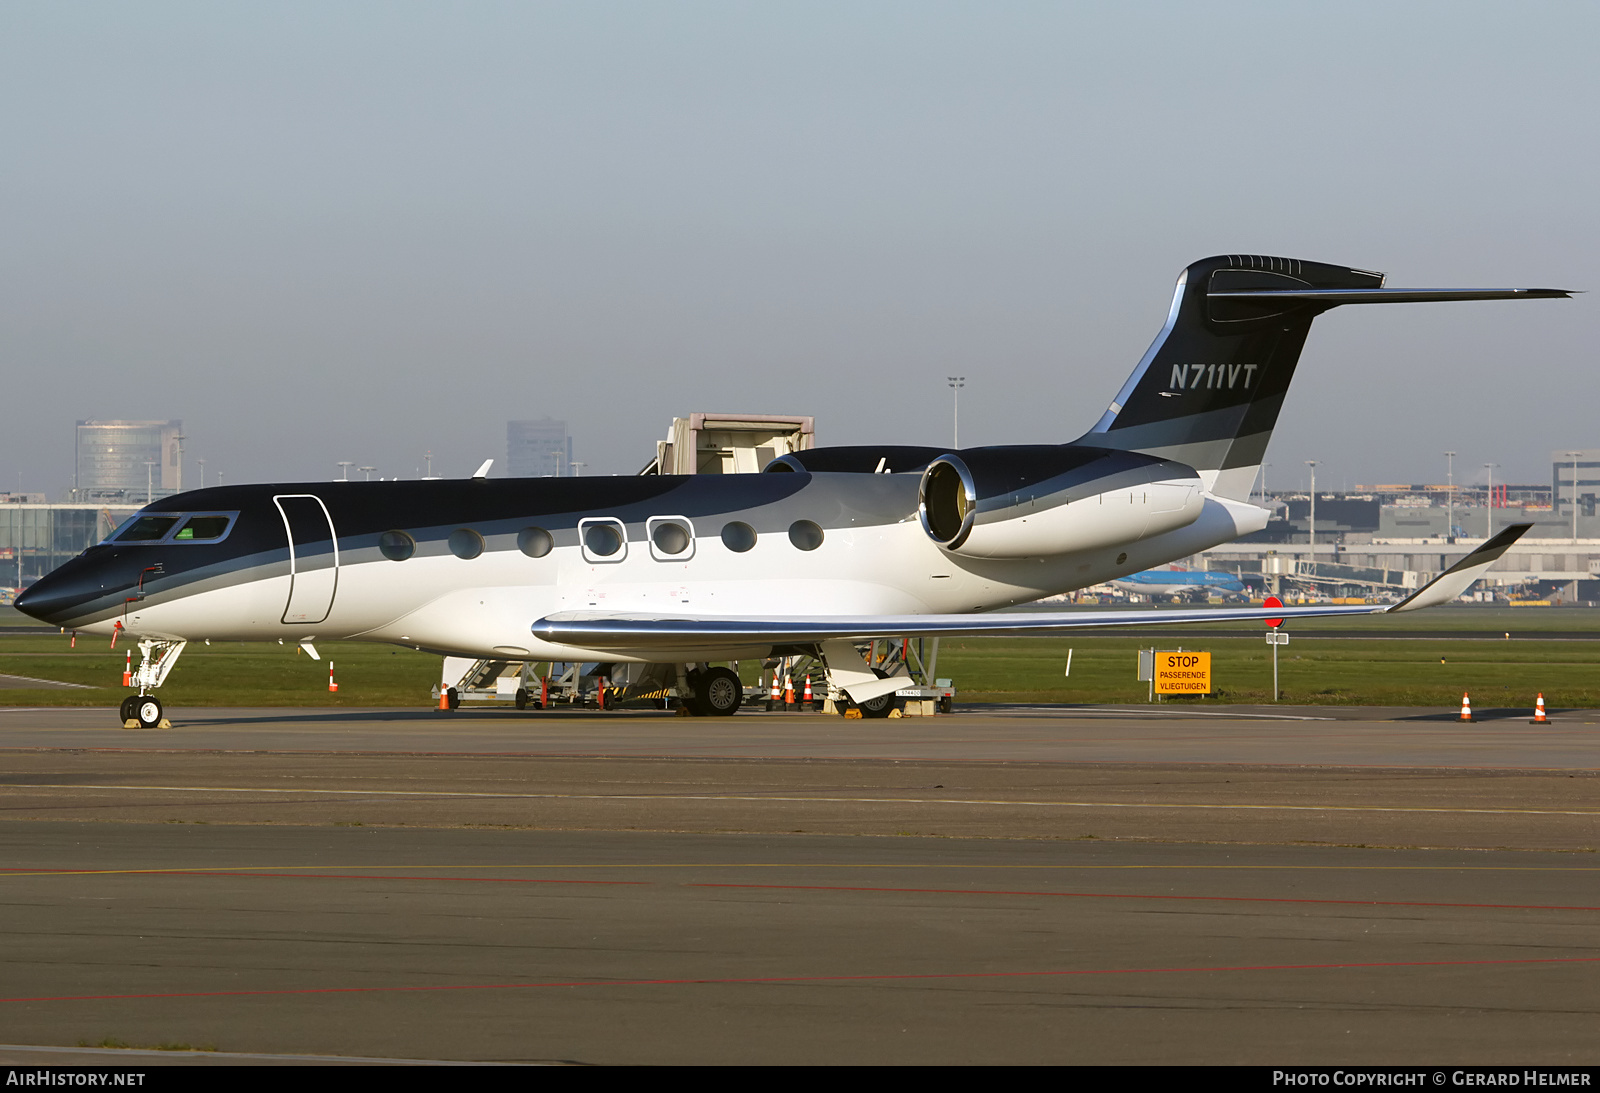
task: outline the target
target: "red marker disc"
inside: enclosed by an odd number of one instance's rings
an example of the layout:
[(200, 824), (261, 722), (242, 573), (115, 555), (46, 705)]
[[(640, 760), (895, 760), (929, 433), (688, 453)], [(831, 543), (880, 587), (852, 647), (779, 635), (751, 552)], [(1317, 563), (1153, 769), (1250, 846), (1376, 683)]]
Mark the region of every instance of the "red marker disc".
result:
[[(1280, 608), (1284, 606), (1282, 602), (1277, 596), (1268, 596), (1263, 603), (1263, 607), (1268, 608)], [(1279, 628), (1284, 620), (1281, 618), (1272, 618), (1266, 620), (1268, 626), (1274, 628)]]

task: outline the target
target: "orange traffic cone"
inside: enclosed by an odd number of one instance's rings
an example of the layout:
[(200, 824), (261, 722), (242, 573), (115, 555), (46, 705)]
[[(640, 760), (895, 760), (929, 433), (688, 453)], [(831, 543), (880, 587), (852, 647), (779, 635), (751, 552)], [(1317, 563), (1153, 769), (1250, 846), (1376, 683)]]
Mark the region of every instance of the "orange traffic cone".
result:
[(803, 708), (808, 710), (813, 708), (814, 703), (814, 699), (810, 673), (805, 678), (805, 682), (803, 694)]
[(330, 693), (338, 691), (338, 686), (334, 680), (333, 667), (333, 663), (330, 659), (329, 666), (329, 676), (328, 689)]
[(785, 709), (793, 709), (795, 702), (795, 693), (790, 674), (786, 671), (784, 677), (784, 693), (783, 698)]
[(441, 687), (439, 693), (438, 709), (442, 711), (447, 711), (450, 709), (447, 689)]
[(1470, 700), (1468, 694), (1464, 692), (1459, 717), (1459, 722), (1473, 722), (1474, 720), (1470, 705)]
[(1537, 695), (1535, 710), (1533, 718), (1528, 722), (1531, 724), (1547, 724), (1551, 723), (1547, 716), (1542, 692)]
[(131, 649), (127, 651), (125, 662), (125, 669), (122, 684), (125, 688), (132, 686), (131, 671)]
[(773, 673), (770, 688), (767, 708), (769, 713), (775, 710), (781, 698), (779, 686), (779, 679), (776, 668)]

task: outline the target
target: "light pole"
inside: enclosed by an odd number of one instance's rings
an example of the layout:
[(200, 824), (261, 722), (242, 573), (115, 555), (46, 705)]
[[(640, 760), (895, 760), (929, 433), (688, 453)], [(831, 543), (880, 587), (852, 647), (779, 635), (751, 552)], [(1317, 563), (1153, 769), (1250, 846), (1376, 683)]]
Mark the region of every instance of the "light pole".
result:
[(1261, 491), (1262, 507), (1267, 507), (1268, 503), (1267, 482), (1267, 471), (1271, 465), (1270, 463), (1262, 463), (1260, 472), (1261, 478)]
[(1446, 451), (1447, 461), (1447, 515), (1446, 542), (1453, 542), (1454, 538), (1453, 509), (1453, 458), (1457, 453), (1453, 451)]
[(370, 481), (370, 475), (372, 471), (376, 470), (376, 468), (372, 466), (363, 466), (358, 468), (364, 475), (364, 481)]
[(153, 468), (156, 462), (147, 460), (145, 464), (147, 468), (147, 499), (146, 504), (149, 505), (153, 499)]
[(556, 477), (563, 477), (563, 461), (565, 457), (564, 451), (560, 449), (552, 449), (550, 454), (555, 457)]
[(964, 386), (965, 376), (949, 376), (946, 383), (953, 390), (953, 447), (959, 450), (959, 390)]
[(1572, 492), (1571, 500), (1572, 510), (1572, 539), (1575, 544), (1578, 538), (1578, 458), (1582, 455), (1582, 451), (1569, 451), (1565, 453), (1573, 461)]
[(200, 488), (205, 488), (205, 465), (206, 461), (203, 457), (197, 460), (199, 468), (200, 476)]
[(182, 492), (182, 481), (183, 453), (182, 442), (188, 438), (181, 434), (175, 434), (174, 439), (176, 450), (176, 468), (175, 487), (177, 492)]
[(426, 451), (425, 456), (427, 469), (426, 476), (428, 479), (432, 479), (432, 470), (431, 465), (432, 455), (431, 451)]
[(1491, 462), (1483, 464), (1488, 474), (1488, 495), (1486, 501), (1486, 539), (1493, 536), (1493, 510), (1495, 506), (1492, 473), (1497, 464)]
[(581, 468), (587, 464), (582, 461), (575, 461), (575, 460), (570, 463), (570, 467), (572, 470), (572, 477), (581, 477)]
[(341, 469), (341, 478), (337, 481), (345, 482), (349, 482), (348, 475), (349, 468), (355, 465), (353, 461), (340, 461), (336, 463)]
[(1310, 499), (1309, 522), (1309, 542), (1312, 563), (1316, 562), (1315, 545), (1315, 508), (1316, 500), (1315, 477), (1315, 468), (1319, 462), (1315, 460), (1306, 460), (1306, 464), (1310, 470)]

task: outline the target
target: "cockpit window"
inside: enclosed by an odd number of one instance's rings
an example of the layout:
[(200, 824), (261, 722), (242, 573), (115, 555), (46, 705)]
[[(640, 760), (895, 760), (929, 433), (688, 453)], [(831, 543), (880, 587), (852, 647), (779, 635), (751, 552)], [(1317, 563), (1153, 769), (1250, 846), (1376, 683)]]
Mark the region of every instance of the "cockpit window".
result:
[(174, 539), (178, 541), (208, 541), (220, 539), (226, 531), (230, 521), (227, 515), (204, 515), (191, 517), (175, 534)]
[(150, 542), (162, 539), (178, 520), (177, 516), (152, 516), (137, 517), (117, 537), (118, 542)]
[(121, 543), (155, 543), (159, 542), (204, 543), (217, 542), (227, 535), (238, 513), (173, 513), (134, 515), (106, 540)]

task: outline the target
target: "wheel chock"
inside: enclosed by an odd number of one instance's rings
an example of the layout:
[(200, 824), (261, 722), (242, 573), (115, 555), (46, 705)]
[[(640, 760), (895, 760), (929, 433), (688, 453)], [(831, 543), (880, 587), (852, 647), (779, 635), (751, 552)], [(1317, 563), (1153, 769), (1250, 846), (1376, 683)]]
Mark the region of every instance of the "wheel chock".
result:
[(897, 718), (905, 716), (899, 708), (896, 708), (891, 710), (887, 717), (892, 718)]
[(173, 727), (171, 721), (166, 718), (162, 718), (159, 722), (157, 726), (158, 729), (170, 729)]
[(128, 719), (124, 721), (122, 728), (126, 729), (140, 729), (140, 724), (137, 719)]
[(861, 719), (863, 715), (860, 709), (855, 707), (851, 707), (845, 711), (843, 715), (845, 719)]

